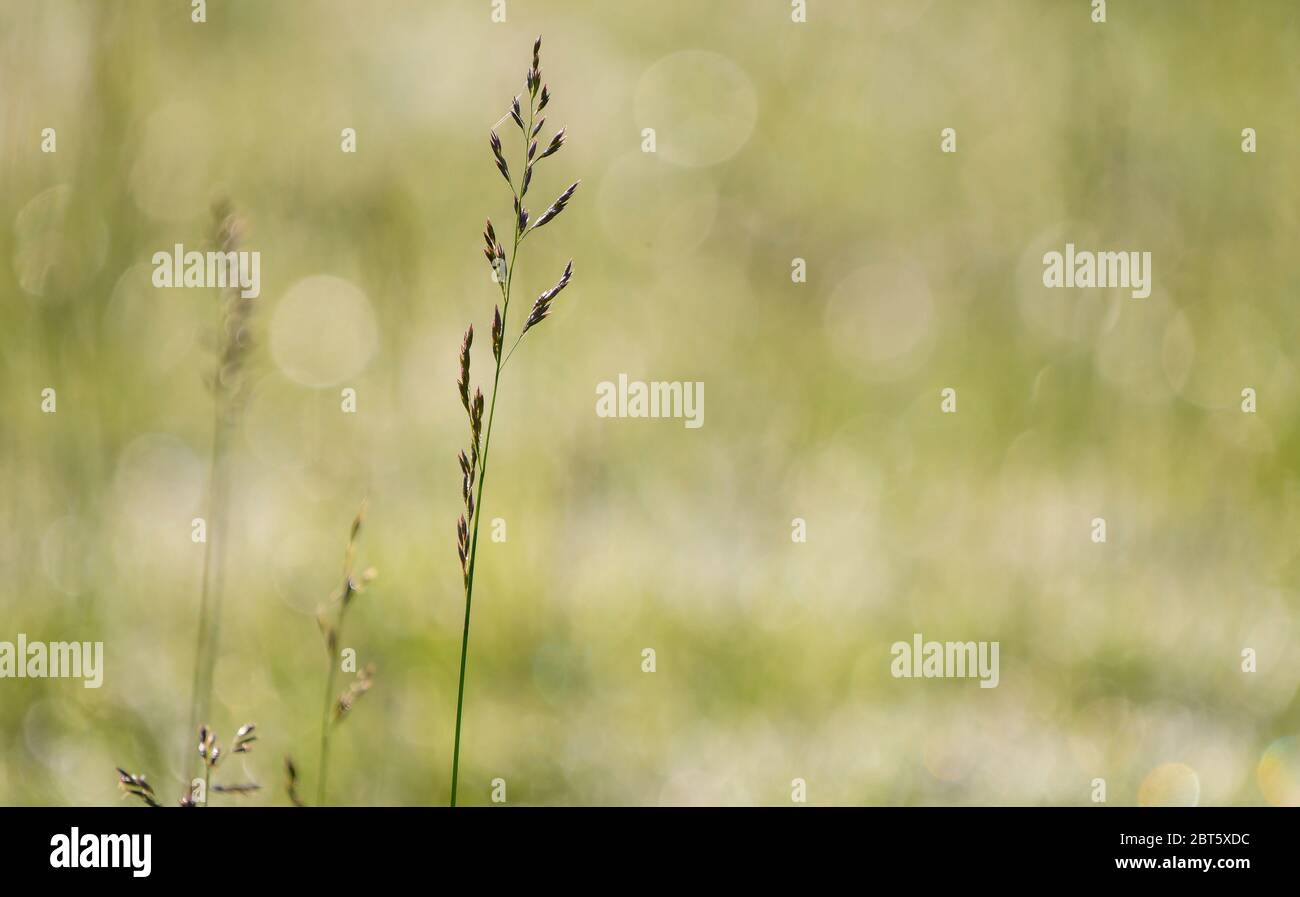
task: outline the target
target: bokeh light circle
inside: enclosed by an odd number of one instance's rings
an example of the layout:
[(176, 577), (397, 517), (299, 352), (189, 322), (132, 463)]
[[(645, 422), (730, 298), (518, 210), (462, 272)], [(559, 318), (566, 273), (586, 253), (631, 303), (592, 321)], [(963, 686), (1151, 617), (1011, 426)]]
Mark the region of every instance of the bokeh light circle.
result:
[(1145, 778), (1139, 787), (1138, 802), (1143, 807), (1158, 807), (1177, 806), (1188, 807), (1198, 805), (1201, 791), (1199, 777), (1195, 770), (1183, 763), (1166, 763), (1155, 767)]
[(923, 268), (910, 259), (900, 256), (879, 256), (851, 273), (839, 283), (826, 306), (825, 323), (827, 338), (843, 362), (869, 376), (882, 379), (896, 379), (914, 371), (927, 356), (934, 316), (934, 305), (928, 280)]
[(635, 96), (637, 130), (649, 127), (655, 130), (657, 153), (669, 162), (684, 166), (706, 166), (721, 162), (736, 154), (749, 139), (755, 127), (758, 109), (757, 93), (750, 77), (731, 60), (715, 52), (691, 49), (676, 52), (659, 59), (646, 70), (638, 83)]
[(1282, 807), (1300, 807), (1300, 736), (1286, 736), (1275, 741), (1264, 751), (1256, 770), (1257, 783), (1262, 794), (1271, 805)]
[(317, 387), (330, 386), (357, 375), (368, 365), (377, 347), (378, 331), (371, 304), (365, 293), (350, 281), (332, 275), (313, 275), (294, 284), (277, 305), (270, 326), (271, 353), (280, 369), (291, 379), (300, 384)]
[(628, 255), (661, 260), (666, 263), (691, 253), (702, 243), (712, 229), (718, 208), (717, 190), (707, 173), (680, 169), (668, 170), (656, 165), (640, 152), (631, 152), (614, 161), (605, 172), (600, 185), (597, 203), (601, 223), (610, 242)]

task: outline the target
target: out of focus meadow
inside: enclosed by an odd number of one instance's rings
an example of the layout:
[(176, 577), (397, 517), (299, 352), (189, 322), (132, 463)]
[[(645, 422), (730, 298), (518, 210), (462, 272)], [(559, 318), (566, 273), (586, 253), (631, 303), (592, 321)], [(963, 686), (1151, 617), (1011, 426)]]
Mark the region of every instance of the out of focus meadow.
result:
[[(532, 39), (541, 32), (550, 126), (568, 125), (568, 144), (538, 172), (538, 201), (583, 178), (565, 216), (524, 245), (520, 308), (575, 260), (574, 282), (506, 368), (484, 515), (506, 519), (506, 542), (482, 541), (466, 699), (460, 802), (488, 804), (492, 778), (506, 779), (510, 804), (789, 804), (792, 778), (806, 779), (810, 804), (1087, 804), (1102, 777), (1111, 803), (1300, 804), (1300, 377), (1295, 346), (1300, 328), (1300, 7), (1288, 0), (1111, 2), (1106, 25), (1090, 23), (1087, 2), (908, 0), (810, 3), (807, 24), (791, 23), (789, 2), (509, 2), (504, 25), (483, 2), (210, 2), (202, 25), (182, 1), (2, 0), (0, 25), (0, 637), (105, 642), (103, 688), (66, 680), (0, 679), (0, 804), (107, 804), (119, 801), (114, 766), (146, 774), (167, 803), (181, 793), (204, 546), (191, 542), (191, 519), (206, 515), (216, 290), (153, 288), (152, 253), (205, 243), (212, 200), (228, 196), (250, 225), (245, 248), (261, 251), (252, 393), (233, 455), (223, 623), (212, 723), (223, 737), (250, 720), (263, 736), (230, 770), (265, 787), (243, 803), (283, 803), (283, 754), (314, 782), (325, 661), (314, 611), (338, 584), (350, 521), (364, 497), (370, 508), (358, 558), (380, 575), (349, 612), (346, 640), (377, 680), (333, 739), (330, 791), (338, 804), (427, 804), (447, 801), (463, 601), (454, 541), (465, 425), (455, 387), (457, 346), (468, 322), (482, 335), (474, 379), (483, 382), (495, 286), (480, 251), (482, 219), (509, 220), (509, 194), (492, 164), (486, 136), (522, 86)], [(889, 645), (917, 632), (934, 639), (1001, 641), (1001, 685), (891, 678)], [(1043, 289), (1042, 253), (1065, 244), (1152, 252), (1154, 291)], [(597, 417), (594, 386), (618, 378), (705, 382), (705, 425)], [(958, 413), (939, 413), (944, 387), (957, 389)], [(957, 129), (958, 153), (938, 151), (945, 127)], [(341, 129), (356, 129), (357, 153), (340, 152)], [(1090, 540), (1092, 518), (1107, 519), (1107, 543)], [(1245, 127), (1257, 130), (1258, 153), (1240, 152)], [(1258, 391), (1258, 413), (1240, 411), (1245, 387)], [(357, 413), (340, 411), (342, 389), (356, 389)], [(57, 413), (41, 413), (44, 388), (57, 389)], [(56, 129), (57, 152), (40, 152), (43, 128)], [(793, 518), (807, 521), (807, 543), (791, 541)]]

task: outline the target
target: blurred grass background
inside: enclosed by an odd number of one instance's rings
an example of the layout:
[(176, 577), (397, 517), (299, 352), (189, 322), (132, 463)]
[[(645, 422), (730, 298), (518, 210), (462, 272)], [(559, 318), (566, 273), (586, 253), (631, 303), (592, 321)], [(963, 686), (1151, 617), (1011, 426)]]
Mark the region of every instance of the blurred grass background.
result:
[[(785, 804), (799, 776), (813, 804), (1088, 804), (1094, 776), (1107, 779), (1109, 802), (1300, 803), (1298, 377), (1300, 8), (1292, 2), (1112, 1), (1107, 25), (1091, 24), (1088, 2), (810, 2), (808, 24), (792, 25), (787, 2), (510, 2), (502, 25), (484, 2), (208, 2), (207, 24), (191, 24), (188, 3), (3, 0), (0, 28), (0, 640), (103, 640), (107, 666), (101, 690), (62, 680), (0, 680), (0, 804), (115, 803), (115, 765), (146, 774), (167, 801), (180, 794), (203, 547), (190, 542), (190, 518), (204, 515), (212, 412), (206, 388), (217, 292), (151, 287), (151, 254), (205, 241), (212, 198), (233, 199), (262, 258), (257, 383), (237, 446), (221, 655), (213, 720), (224, 742), (239, 723), (256, 721), (263, 739), (226, 774), (266, 785), (249, 803), (283, 803), (281, 755), (292, 751), (313, 794), (324, 657), (312, 612), (337, 584), (349, 524), (363, 496), (371, 503), (360, 559), (381, 574), (350, 615), (344, 644), (378, 667), (377, 682), (334, 739), (330, 791), (340, 804), (424, 804), (447, 800), (462, 604), (454, 541), (464, 423), (454, 384), (459, 335), (470, 320), (485, 338), (496, 293), (478, 247), (483, 217), (510, 214), (485, 138), (522, 83), (532, 37), (542, 32), (549, 125), (568, 125), (569, 144), (537, 171), (536, 201), (583, 177), (567, 213), (524, 246), (521, 306), (575, 259), (575, 281), (506, 370), (485, 515), (508, 520), (508, 542), (484, 541), (469, 663), (461, 802), (488, 803), (491, 778), (506, 778), (510, 803)], [(1153, 252), (1153, 295), (1042, 289), (1041, 253), (1065, 244)], [(933, 639), (1001, 641), (1001, 685), (891, 679), (889, 645), (918, 631)], [(623, 372), (633, 379), (705, 381), (705, 424), (596, 418), (594, 386)], [(958, 414), (939, 414), (941, 388), (958, 390)], [(938, 152), (943, 127), (958, 130), (958, 154)], [(358, 414), (339, 412), (341, 388), (358, 390)], [(1259, 414), (1238, 410), (1245, 386), (1259, 391)], [(1092, 517), (1107, 518), (1108, 544), (1089, 541)], [(1258, 130), (1259, 153), (1240, 152), (1241, 128)], [(791, 518), (808, 520), (808, 544), (791, 543)], [(343, 127), (358, 130), (358, 153), (339, 152)], [(58, 413), (40, 413), (44, 387), (58, 389)], [(1239, 671), (1244, 647), (1258, 651), (1258, 673)], [(44, 127), (57, 129), (57, 153), (39, 152)], [(793, 258), (807, 259), (808, 283), (791, 283)], [(644, 127), (656, 128), (658, 152), (640, 152)], [(657, 650), (657, 673), (640, 672), (645, 647)], [(482, 339), (475, 382), (490, 369)]]

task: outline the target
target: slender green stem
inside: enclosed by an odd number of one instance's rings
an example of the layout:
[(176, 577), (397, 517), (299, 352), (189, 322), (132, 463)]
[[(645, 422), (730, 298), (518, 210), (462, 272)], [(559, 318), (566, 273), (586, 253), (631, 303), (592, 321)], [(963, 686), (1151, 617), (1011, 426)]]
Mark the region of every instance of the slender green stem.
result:
[[(186, 747), (182, 769), (187, 778), (193, 759), (190, 736), (198, 730), (202, 701), (201, 697), (209, 599), (209, 575), (212, 564), (212, 557), (215, 533), (209, 533), (205, 545), (201, 584), (200, 604), (189, 722), (186, 739)], [(217, 472), (217, 460), (220, 427), (219, 412), (214, 414), (214, 422), (208, 491), (208, 515), (212, 515), (213, 498), (216, 492)]]
[(214, 399), (214, 412), (208, 493), (208, 516), (202, 576), (198, 629), (189, 724), (182, 769), (188, 779), (194, 760), (193, 739), (200, 725), (206, 723), (212, 693), (221, 584), (223, 538), (222, 525), (226, 491), (225, 442), (226, 429), (221, 398), (218, 394)]
[[(479, 527), (483, 514), (482, 505), (496, 403), (503, 360), (501, 353), (494, 353), (496, 357), (492, 392), (480, 466), (468, 568), (466, 579), (466, 596), (459, 675), (452, 772), (450, 806), (455, 808), (457, 799), (459, 760), (472, 599), (476, 564)], [(504, 285), (502, 289), (503, 296), (501, 340), (504, 345), (511, 291), (519, 245), (524, 235), (516, 214), (515, 219), (515, 237)], [(527, 152), (533, 125), (533, 105), (530, 99), (529, 124), (524, 132), (525, 174), (528, 166)], [(512, 182), (511, 189), (515, 197), (519, 196)]]
[(322, 718), (321, 733), (320, 759), (318, 776), (317, 805), (324, 806), (327, 786), (328, 762), (328, 756), (331, 727), (330, 715), (333, 706), (335, 673), (337, 654), (332, 652), (329, 661), (326, 683), (324, 706)]
[[(480, 467), (474, 522), (466, 587), (466, 597), (459, 678), (450, 806), (456, 807), (460, 745), (463, 711), (463, 704), (472, 598), (477, 555), (479, 527), (482, 517), (482, 505), (502, 360), (498, 357), (495, 368), (492, 397), (490, 404)], [(515, 258), (517, 254), (519, 241), (517, 236), (511, 255), (510, 270), (507, 274), (502, 318), (503, 339)]]
[(512, 345), (509, 351), (505, 355), (501, 363), (503, 367), (513, 354), (513, 353), (518, 346), (524, 335), (522, 329), (520, 334)]
[(333, 727), (331, 716), (335, 700), (335, 685), (339, 655), (337, 647), (342, 638), (344, 619), (352, 593), (350, 576), (351, 560), (349, 556), (347, 577), (337, 624), (334, 630), (334, 645), (330, 650), (329, 664), (327, 672), (325, 694), (321, 728), (321, 740), (317, 795), (317, 806), (324, 806), (327, 790), (329, 745)]
[[(250, 306), (228, 285), (219, 295), (218, 328), (223, 337), (218, 343), (212, 386), (213, 402), (213, 423), (207, 503), (207, 519), (194, 673), (186, 751), (181, 768), (188, 784), (193, 785), (194, 738), (200, 725), (209, 725), (220, 634), (221, 612), (224, 584), (226, 541), (226, 521), (231, 489), (230, 448), (240, 406), (239, 388), (224, 381), (222, 373), (229, 366), (238, 367), (247, 348), (238, 337), (250, 313)], [(213, 240), (222, 251), (232, 251), (236, 248), (238, 227), (228, 206), (220, 204), (215, 211)]]

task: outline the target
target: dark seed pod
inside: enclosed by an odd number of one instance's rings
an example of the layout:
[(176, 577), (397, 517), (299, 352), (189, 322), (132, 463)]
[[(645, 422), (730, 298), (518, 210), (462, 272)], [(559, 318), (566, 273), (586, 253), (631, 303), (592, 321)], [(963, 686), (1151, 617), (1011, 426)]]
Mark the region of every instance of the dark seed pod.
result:
[(522, 333), (526, 333), (532, 327), (544, 320), (549, 313), (551, 303), (554, 299), (568, 284), (572, 275), (573, 263), (570, 259), (556, 285), (543, 293), (536, 299), (523, 329)]
[(543, 214), (537, 219), (533, 225), (534, 230), (543, 226), (561, 213), (564, 209), (580, 183), (581, 181), (572, 183)]
[(473, 326), (470, 325), (464, 335), (459, 358), (459, 378), (457, 382), (457, 387), (466, 411), (470, 411), (470, 402), (468, 389), (470, 364), (470, 352), (473, 340)]
[(498, 169), (509, 184), (511, 180), (508, 166), (502, 152), (502, 145), (499, 137), (495, 131), (490, 131), (490, 145)]
[(458, 519), (457, 524), (457, 551), (463, 568), (465, 566), (469, 550), (469, 540), (468, 525), (465, 518), (462, 514)]
[(567, 129), (563, 128), (555, 134), (547, 148), (542, 154), (540, 158), (546, 158), (559, 150), (563, 146)]

